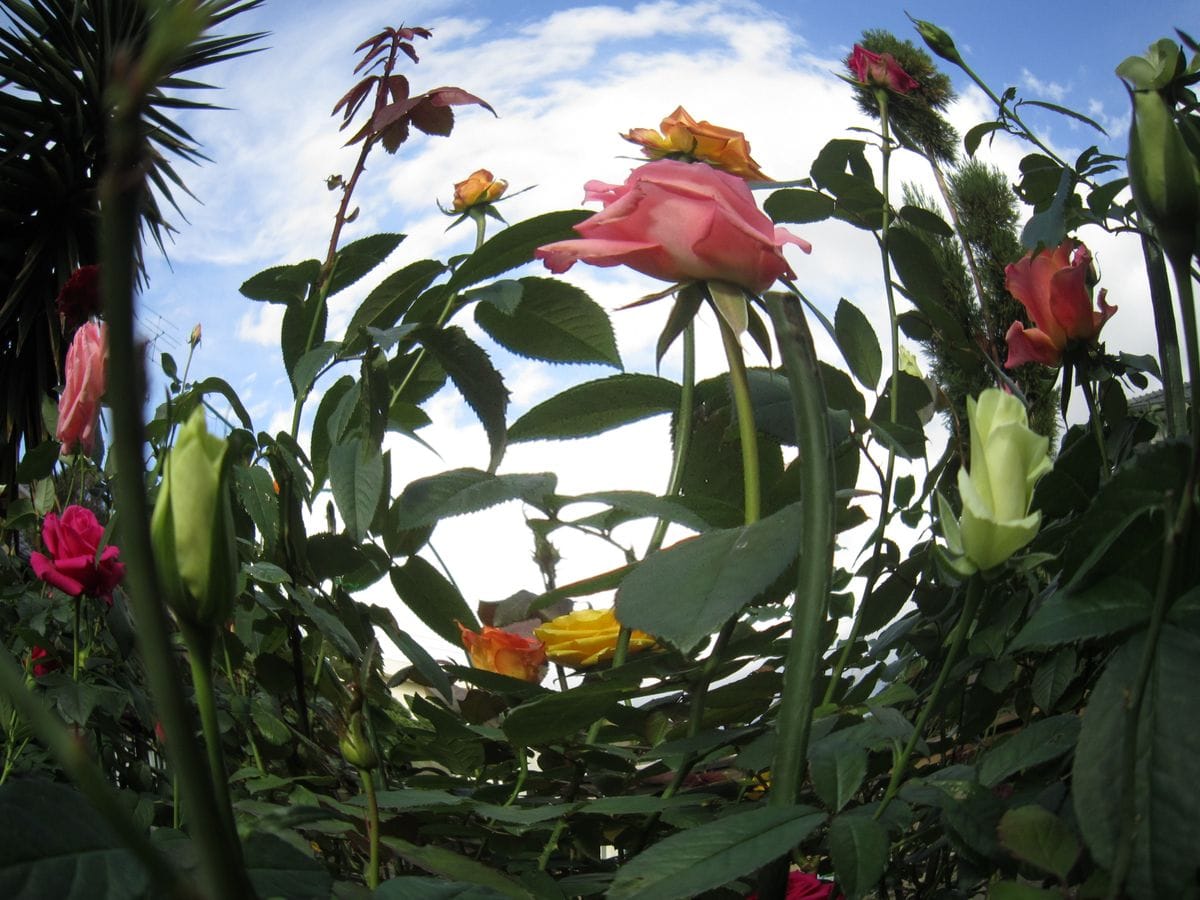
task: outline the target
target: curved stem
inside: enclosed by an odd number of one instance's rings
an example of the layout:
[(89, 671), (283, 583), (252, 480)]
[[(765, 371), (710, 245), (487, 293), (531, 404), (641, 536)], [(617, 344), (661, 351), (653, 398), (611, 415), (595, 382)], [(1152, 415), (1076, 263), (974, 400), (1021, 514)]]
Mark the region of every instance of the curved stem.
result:
[[(694, 414), (695, 376), (695, 333), (694, 322), (687, 325), (683, 334), (683, 352), (680, 403), (676, 420), (672, 463), (665, 496), (674, 496), (679, 492), (682, 480), (683, 469), (690, 444)], [(666, 519), (660, 518), (650, 539), (645, 556), (649, 555), (660, 548), (670, 523)]]
[(73, 639), (73, 660), (72, 675), (73, 681), (78, 682), (79, 678), (80, 658), (79, 638), (82, 598), (82, 595), (73, 597), (73, 627), (72, 631)]
[(1097, 446), (1101, 462), (1101, 484), (1109, 479), (1111, 472), (1101, 416), (1085, 363), (1079, 363), (1076, 367), (1076, 378), (1083, 392), (1089, 412), (1090, 427)]
[(772, 767), (772, 789), (768, 801), (773, 805), (792, 805), (798, 801), (807, 754), (814, 701), (814, 677), (820, 650), (821, 627), (826, 617), (834, 551), (834, 466), (826, 401), (812, 337), (799, 302), (771, 297), (769, 308), (790, 386), (801, 462), (802, 538), (792, 617), (792, 632), (784, 664), (784, 682), (776, 719), (777, 747)]
[(929, 696), (917, 719), (910, 737), (899, 757), (895, 760), (890, 780), (882, 800), (874, 815), (874, 819), (878, 820), (896, 795), (912, 754), (939, 699), (950, 673), (956, 664), (972, 624), (983, 593), (983, 583), (981, 574), (974, 574), (968, 581), (966, 599), (958, 621), (952, 633), (949, 650)]
[(1167, 437), (1175, 437), (1185, 429), (1186, 407), (1178, 334), (1172, 304), (1171, 292), (1162, 250), (1157, 243), (1142, 234), (1141, 243), (1145, 261), (1162, 372), (1162, 382), (1164, 393)]

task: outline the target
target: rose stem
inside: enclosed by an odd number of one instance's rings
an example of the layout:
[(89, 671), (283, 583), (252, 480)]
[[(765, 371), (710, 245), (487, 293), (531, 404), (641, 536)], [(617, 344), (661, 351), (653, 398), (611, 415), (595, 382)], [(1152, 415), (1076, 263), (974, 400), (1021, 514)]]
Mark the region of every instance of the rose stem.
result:
[(983, 593), (982, 574), (976, 573), (968, 580), (964, 607), (952, 633), (949, 650), (929, 696), (918, 717), (908, 741), (894, 763), (891, 777), (883, 798), (873, 817), (876, 821), (880, 819), (896, 794), (914, 749), (921, 736), (951, 671), (957, 662)]

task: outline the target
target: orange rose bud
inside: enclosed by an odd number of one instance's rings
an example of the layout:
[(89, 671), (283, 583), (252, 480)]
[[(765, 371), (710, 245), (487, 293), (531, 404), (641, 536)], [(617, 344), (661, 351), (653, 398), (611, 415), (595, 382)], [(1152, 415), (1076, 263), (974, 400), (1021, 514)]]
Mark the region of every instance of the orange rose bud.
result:
[(706, 121), (696, 122), (682, 106), (660, 122), (661, 134), (653, 129), (636, 128), (621, 137), (640, 146), (649, 159), (680, 158), (703, 162), (747, 180), (770, 181), (750, 155), (750, 145), (742, 132), (713, 125)]
[(507, 180), (495, 179), (491, 172), (485, 169), (479, 169), (464, 180), (455, 184), (452, 211), (463, 212), (475, 206), (495, 202), (503, 195), (508, 185)]
[(545, 646), (539, 639), (523, 637), (496, 627), (484, 626), (480, 634), (470, 630), (460, 624), (461, 641), (474, 667), (532, 683), (540, 682), (545, 672), (546, 662)]

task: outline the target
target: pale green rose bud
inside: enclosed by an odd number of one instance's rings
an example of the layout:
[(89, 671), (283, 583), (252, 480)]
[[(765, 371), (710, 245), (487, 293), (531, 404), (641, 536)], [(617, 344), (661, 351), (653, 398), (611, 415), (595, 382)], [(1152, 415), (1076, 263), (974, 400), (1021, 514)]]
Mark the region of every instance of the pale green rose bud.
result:
[(351, 714), (347, 726), (347, 731), (339, 738), (339, 748), (345, 760), (355, 767), (369, 772), (379, 765), (379, 759), (365, 731), (362, 712), (356, 711)]
[(953, 40), (948, 33), (933, 23), (908, 16), (925, 42), (934, 53), (952, 63), (961, 64), (962, 58)]
[(943, 504), (942, 520), (951, 553), (960, 557), (954, 567), (965, 574), (975, 570), (988, 570), (1001, 564), (1031, 541), (1039, 530), (1041, 513), (1029, 513), (1035, 483), (1052, 467), (1048, 454), (1048, 438), (1033, 431), (1028, 427), (1026, 410), (1019, 399), (993, 387), (982, 392), (977, 399), (967, 398), (971, 435), (971, 452), (969, 470), (959, 470), (958, 483), (962, 504), (962, 516), (956, 524)]
[(1197, 229), (1200, 224), (1200, 190), (1197, 185), (1200, 172), (1174, 120), (1171, 107), (1157, 90), (1134, 90), (1132, 94), (1133, 116), (1130, 129), (1128, 163), (1131, 190), (1138, 207), (1154, 226), (1169, 256), (1189, 257), (1195, 249)]
[(198, 407), (184, 427), (168, 456), (151, 521), (151, 534), (155, 558), (169, 606), (188, 624), (212, 628), (224, 623), (229, 617), (236, 591), (238, 566), (230, 492), (230, 459), (227, 441), (207, 432), (204, 410)]

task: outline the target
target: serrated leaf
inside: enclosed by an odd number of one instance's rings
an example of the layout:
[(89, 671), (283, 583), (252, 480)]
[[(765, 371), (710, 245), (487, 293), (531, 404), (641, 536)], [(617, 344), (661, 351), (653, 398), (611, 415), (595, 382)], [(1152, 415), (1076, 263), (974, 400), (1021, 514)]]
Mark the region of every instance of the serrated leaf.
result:
[(1138, 719), (1135, 753), (1132, 766), (1124, 748), (1129, 701), (1141, 667), (1147, 633), (1137, 633), (1116, 652), (1097, 681), (1085, 710), (1072, 773), (1072, 794), (1076, 819), (1094, 860), (1113, 860), (1126, 815), (1125, 798), (1132, 797), (1132, 813), (1136, 818), (1132, 868), (1124, 889), (1135, 900), (1186, 896), (1195, 886), (1196, 847), (1200, 846), (1200, 820), (1194, 812), (1200, 808), (1200, 691), (1200, 637), (1168, 623), (1162, 629), (1152, 660)]
[(356, 541), (362, 541), (374, 517), (380, 501), (384, 478), (383, 459), (378, 447), (362, 439), (356, 438), (333, 446), (329, 454), (329, 478), (335, 501), (349, 535)]
[(277, 540), (279, 525), (279, 505), (271, 472), (260, 466), (249, 466), (235, 465), (233, 469), (234, 481), (237, 498), (242, 507), (250, 517), (258, 531), (265, 546), (269, 546)]
[(551, 362), (574, 363), (596, 363), (622, 368), (610, 319), (604, 309), (582, 290), (572, 285), (554, 279), (527, 277), (520, 280), (522, 291), (519, 302), (510, 313), (493, 304), (480, 302), (475, 308), (475, 320), (494, 340), (518, 355)]
[(501, 274), (517, 266), (531, 261), (535, 250), (545, 244), (579, 237), (572, 227), (593, 214), (588, 210), (569, 210), (548, 213), (516, 224), (497, 233), (469, 256), (459, 265), (447, 284), (447, 290), (455, 291)]
[(1081, 847), (1067, 825), (1050, 811), (1038, 805), (1027, 805), (1008, 810), (1001, 819), (998, 828), (998, 835), (1001, 845), (1017, 858), (1057, 877), (1061, 883), (1066, 883), (1069, 873), (1079, 856)]
[(812, 744), (809, 754), (810, 773), (814, 789), (824, 804), (834, 813), (839, 812), (857, 792), (866, 776), (868, 759), (865, 748), (840, 739), (835, 735)]
[(796, 559), (800, 538), (800, 519), (798, 505), (793, 505), (749, 526), (711, 531), (651, 555), (624, 578), (615, 598), (619, 619), (625, 626), (643, 630), (687, 653), (765, 589)]
[(449, 879), (467, 882), (490, 888), (513, 900), (535, 900), (535, 894), (514, 879), (473, 859), (435, 845), (419, 846), (396, 837), (381, 835), (381, 842), (412, 864), (422, 869)]
[(12, 779), (0, 788), (0, 896), (48, 898), (67, 900), (106, 900), (142, 896), (148, 885), (147, 875), (129, 850), (81, 794), (65, 785), (34, 779)]
[(386, 259), (406, 236), (402, 234), (390, 233), (382, 233), (364, 237), (342, 247), (337, 253), (326, 291), (326, 296), (332, 296), (359, 280)]
[(1143, 624), (1149, 620), (1152, 600), (1144, 586), (1127, 578), (1113, 577), (1099, 582), (1084, 590), (1072, 593), (1055, 592), (1041, 605), (1011, 643), (1010, 650), (1055, 646), (1076, 641), (1108, 636)]
[(1074, 646), (1067, 646), (1042, 661), (1034, 672), (1031, 686), (1031, 690), (1034, 701), (1043, 712), (1052, 712), (1054, 707), (1075, 677), (1077, 666), (1077, 654)]
[(658, 842), (619, 868), (606, 897), (610, 900), (677, 900), (694, 897), (749, 873), (790, 851), (824, 820), (823, 815), (808, 806), (763, 807), (683, 830)]
[(838, 879), (838, 884), (845, 893), (847, 900), (858, 900), (876, 885), (886, 869), (890, 845), (886, 829), (881, 823), (865, 815), (842, 815), (835, 818), (831, 826), (829, 836), (830, 853)]
[(388, 276), (367, 295), (355, 311), (346, 329), (346, 343), (352, 343), (359, 334), (370, 327), (388, 329), (395, 325), (416, 299), (446, 267), (442, 263), (428, 259), (415, 262)]
[(591, 723), (604, 716), (629, 693), (629, 688), (614, 684), (585, 685), (562, 692), (552, 692), (525, 702), (510, 711), (502, 725), (505, 734), (513, 744), (525, 747), (544, 746), (587, 729)]
[(1075, 715), (1060, 715), (1036, 721), (988, 749), (978, 761), (979, 783), (987, 787), (993, 787), (1018, 772), (1052, 760), (1070, 751), (1074, 746), (1080, 730), (1080, 721)]
[(477, 631), (480, 627), (475, 614), (454, 585), (423, 558), (414, 556), (409, 558), (402, 566), (393, 567), (390, 574), (392, 584), (401, 600), (428, 627), (453, 646), (460, 646), (461, 637), (456, 622)]
[(310, 287), (315, 281), (320, 271), (320, 263), (313, 258), (296, 264), (271, 267), (253, 276), (242, 284), (239, 290), (242, 295), (252, 300), (283, 304), (299, 303), (304, 300)]
[(506, 417), (509, 393), (504, 384), (501, 374), (496, 370), (487, 354), (458, 327), (427, 331), (420, 340), (436, 359), (482, 424), (489, 441), (490, 451), (489, 469), (494, 472), (502, 458), (507, 438)]
[(326, 341), (303, 354), (297, 361), (293, 373), (293, 379), (297, 395), (306, 395), (311, 389), (317, 377), (341, 346), (338, 342)]
[(877, 337), (869, 321), (857, 306), (843, 298), (839, 302), (835, 315), (834, 324), (837, 343), (851, 371), (862, 385), (872, 391), (876, 390), (882, 371), (882, 354)]
[(670, 380), (643, 374), (620, 374), (574, 386), (530, 409), (509, 427), (509, 439), (514, 442), (543, 439), (566, 439), (590, 436), (652, 416), (674, 411), (679, 404), (680, 386)]
[(543, 504), (556, 485), (556, 476), (550, 473), (494, 475), (477, 469), (464, 468), (449, 471), (411, 482), (402, 492), (393, 510), (393, 524), (398, 528), (409, 529), (433, 524), (441, 519), (479, 511), (510, 500), (520, 499), (535, 505)]
[(280, 747), (292, 741), (292, 735), (286, 724), (276, 716), (272, 710), (261, 702), (255, 702), (251, 707), (251, 718), (256, 729), (267, 741)]
[(677, 523), (691, 530), (699, 532), (706, 531), (710, 524), (700, 515), (675, 498), (664, 498), (643, 492), (618, 490), (595, 492), (569, 497), (559, 498), (559, 502), (564, 506), (575, 503), (605, 503), (614, 510), (631, 514), (637, 517), (653, 517)]

